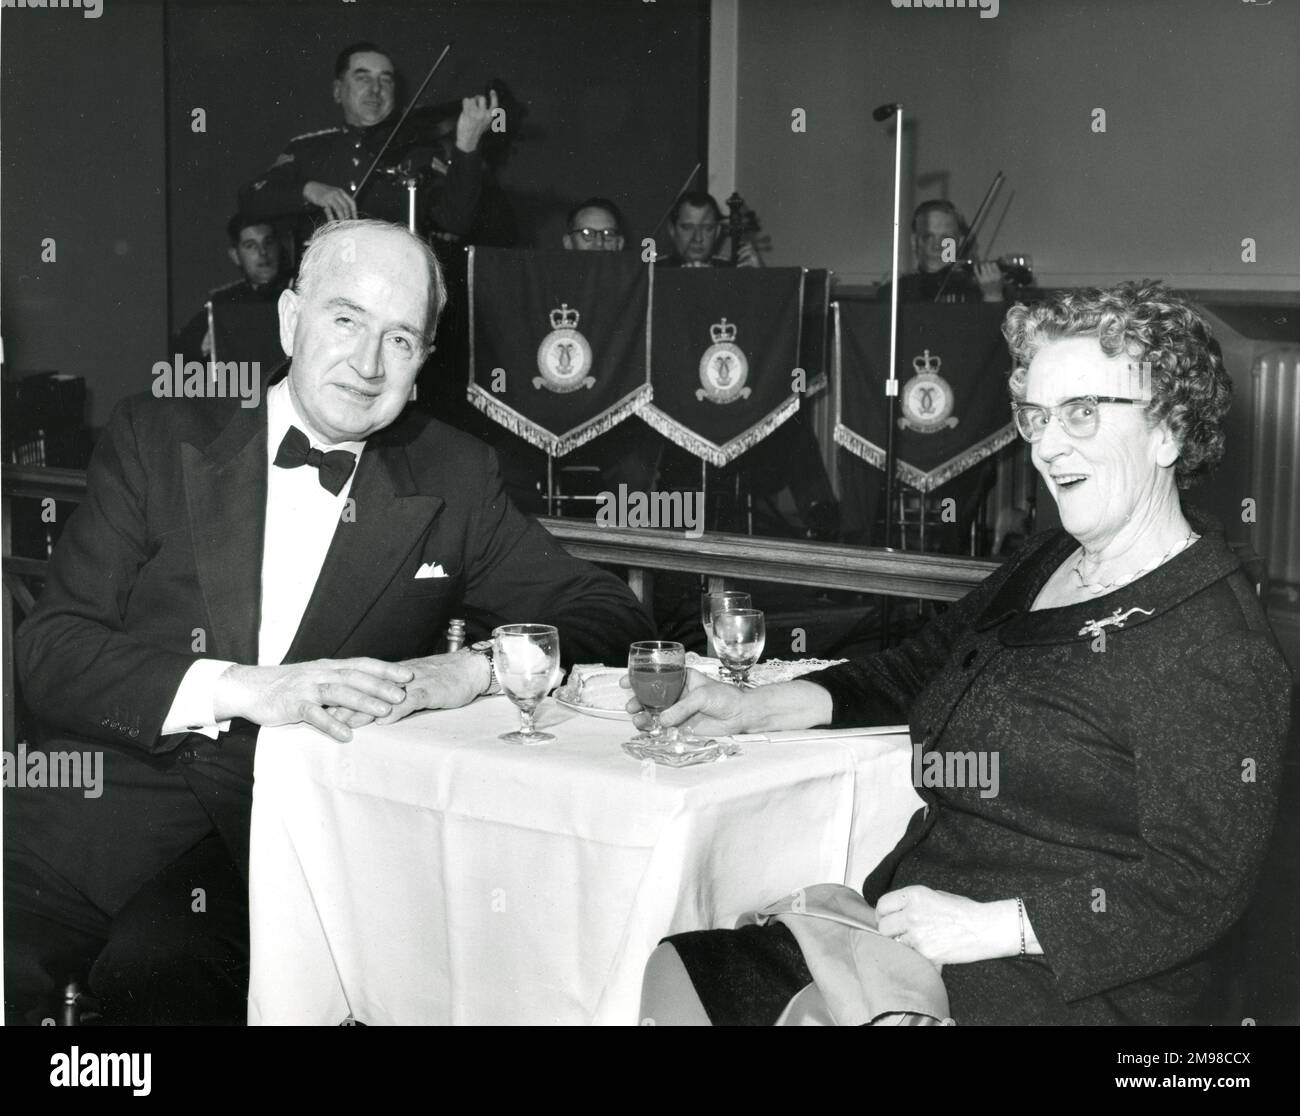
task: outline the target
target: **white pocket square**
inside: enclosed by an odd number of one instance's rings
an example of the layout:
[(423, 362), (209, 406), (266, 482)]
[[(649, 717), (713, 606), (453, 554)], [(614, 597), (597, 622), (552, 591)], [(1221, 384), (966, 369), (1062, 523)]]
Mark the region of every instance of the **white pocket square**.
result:
[(420, 566), (415, 575), (415, 579), (440, 578), (444, 578), (448, 576), (446, 572), (440, 563), (433, 562), (424, 564)]

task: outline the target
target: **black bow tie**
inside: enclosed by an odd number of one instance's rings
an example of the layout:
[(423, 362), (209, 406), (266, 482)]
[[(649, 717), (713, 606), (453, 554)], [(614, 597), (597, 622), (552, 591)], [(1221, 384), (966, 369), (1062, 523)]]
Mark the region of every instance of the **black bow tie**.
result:
[(273, 463), (278, 467), (290, 469), (306, 465), (318, 468), (320, 485), (333, 495), (339, 494), (351, 475), (356, 461), (356, 455), (350, 451), (336, 450), (325, 452), (312, 447), (306, 435), (295, 426), (290, 426), (279, 447)]

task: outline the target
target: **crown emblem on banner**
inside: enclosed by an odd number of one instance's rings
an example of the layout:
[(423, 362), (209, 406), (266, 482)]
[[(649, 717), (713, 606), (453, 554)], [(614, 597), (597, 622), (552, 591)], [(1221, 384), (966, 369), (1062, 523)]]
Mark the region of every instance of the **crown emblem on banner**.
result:
[(573, 329), (577, 327), (581, 315), (578, 310), (569, 308), (567, 303), (562, 303), (560, 308), (554, 309), (550, 312), (549, 319), (553, 330), (565, 328)]
[(914, 357), (912, 364), (917, 375), (937, 375), (943, 362), (939, 356), (932, 356), (927, 347), (923, 355)]
[(733, 323), (729, 323), (724, 316), (719, 322), (713, 324), (710, 328), (710, 335), (715, 344), (734, 342), (737, 334), (737, 326)]
[(934, 433), (957, 426), (959, 419), (953, 415), (955, 397), (952, 386), (938, 373), (943, 361), (926, 348), (922, 354), (914, 357), (912, 363), (915, 375), (902, 386), (899, 397), (902, 416), (897, 420), (899, 428), (927, 434)]
[(749, 373), (748, 360), (744, 353), (734, 342), (737, 335), (737, 327), (724, 317), (709, 328), (713, 343), (702, 355), (699, 367), (701, 387), (694, 392), (697, 401), (702, 402), (706, 399), (717, 404), (726, 404), (738, 399), (749, 399), (753, 390), (745, 384)]
[(592, 377), (593, 355), (589, 342), (576, 328), (580, 319), (580, 312), (564, 303), (549, 312), (551, 331), (542, 339), (537, 352), (537, 365), (540, 375), (531, 381), (535, 390), (545, 389), (556, 393), (565, 394), (583, 388), (591, 389), (597, 381)]

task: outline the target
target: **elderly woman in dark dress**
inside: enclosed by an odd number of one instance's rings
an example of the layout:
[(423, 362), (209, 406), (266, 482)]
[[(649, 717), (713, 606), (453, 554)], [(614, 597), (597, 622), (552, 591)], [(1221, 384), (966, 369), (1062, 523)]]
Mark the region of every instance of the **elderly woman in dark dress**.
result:
[[(998, 752), (1000, 788), (926, 787), (905, 837), (863, 884), (881, 933), (913, 949), (940, 970), (953, 1021), (966, 1023), (1173, 1023), (1197, 1021), (1208, 978), (1207, 952), (1244, 911), (1273, 825), (1292, 681), (1254, 591), (1213, 522), (1182, 505), (1179, 495), (1221, 459), (1231, 387), (1217, 346), (1196, 308), (1159, 284), (1126, 283), (1112, 289), (1077, 291), (1009, 312), (1004, 328), (1017, 368), (1010, 381), (1016, 424), (1058, 505), (1064, 529), (1040, 534), (975, 590), (898, 648), (780, 685), (745, 692), (692, 675), (687, 693), (662, 719), (707, 734), (908, 722), (914, 746), (929, 752)], [(765, 925), (676, 935), (659, 946), (647, 968), (642, 1016), (663, 1023), (771, 1023), (814, 977), (795, 937), (780, 921)]]

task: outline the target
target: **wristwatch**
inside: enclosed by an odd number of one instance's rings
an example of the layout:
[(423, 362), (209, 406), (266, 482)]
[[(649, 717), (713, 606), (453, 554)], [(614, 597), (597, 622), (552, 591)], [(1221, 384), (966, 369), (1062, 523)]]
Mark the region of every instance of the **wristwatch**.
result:
[(485, 695), (494, 695), (502, 693), (503, 689), (498, 681), (494, 658), (494, 643), (490, 640), (481, 640), (470, 645), (469, 651), (485, 656), (488, 662), (490, 678), (488, 688), (481, 692)]

